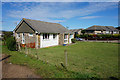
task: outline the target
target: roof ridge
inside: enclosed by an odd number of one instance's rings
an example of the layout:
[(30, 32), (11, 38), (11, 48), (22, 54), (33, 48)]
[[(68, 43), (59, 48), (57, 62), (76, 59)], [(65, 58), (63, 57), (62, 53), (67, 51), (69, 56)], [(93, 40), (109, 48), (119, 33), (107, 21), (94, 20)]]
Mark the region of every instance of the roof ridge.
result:
[[(45, 32), (50, 33), (48, 32), (57, 33), (63, 33), (68, 32), (66, 33), (71, 33), (69, 30), (62, 25), (58, 23), (47, 22), (38, 20), (35, 20), (23, 18), (22, 21), (24, 21), (30, 25), (34, 30), (42, 33), (43, 32)], [(40, 28), (41, 28), (41, 29), (40, 30)]]
[(31, 19), (23, 18), (23, 20), (28, 20), (35, 21), (48, 23), (52, 24), (56, 24), (61, 25), (58, 23), (48, 22), (44, 21), (36, 20)]

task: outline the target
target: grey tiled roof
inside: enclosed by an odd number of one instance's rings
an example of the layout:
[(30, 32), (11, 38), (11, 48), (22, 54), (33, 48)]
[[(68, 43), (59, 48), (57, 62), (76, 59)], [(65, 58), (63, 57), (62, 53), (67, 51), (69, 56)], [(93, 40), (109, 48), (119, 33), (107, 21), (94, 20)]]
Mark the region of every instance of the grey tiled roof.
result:
[(99, 26), (95, 25), (93, 26), (92, 26), (84, 30), (96, 30), (109, 31), (120, 31), (112, 26)]
[(23, 18), (22, 20), (24, 21), (36, 31), (42, 33), (72, 33), (72, 32), (68, 30), (68, 29), (64, 27), (60, 24), (56, 23), (47, 22), (36, 20), (27, 19)]
[(82, 29), (70, 29), (70, 31), (75, 32), (79, 32), (80, 30), (84, 30)]

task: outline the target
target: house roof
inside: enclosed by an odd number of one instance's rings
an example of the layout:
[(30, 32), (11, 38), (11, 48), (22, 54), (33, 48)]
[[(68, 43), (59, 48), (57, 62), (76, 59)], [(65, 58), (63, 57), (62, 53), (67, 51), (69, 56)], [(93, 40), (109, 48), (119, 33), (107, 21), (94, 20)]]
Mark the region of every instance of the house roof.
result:
[(43, 33), (72, 33), (72, 32), (68, 30), (68, 29), (64, 27), (60, 24), (56, 23), (47, 22), (36, 20), (34, 20), (23, 18), (19, 24), (17, 25), (14, 31), (16, 31), (21, 23), (22, 23), (23, 20), (24, 21), (33, 29), (38, 32)]
[(99, 26), (95, 25), (93, 26), (92, 26), (84, 30), (96, 30), (109, 31), (120, 31), (112, 26)]
[(71, 32), (78, 32), (84, 29), (70, 29)]

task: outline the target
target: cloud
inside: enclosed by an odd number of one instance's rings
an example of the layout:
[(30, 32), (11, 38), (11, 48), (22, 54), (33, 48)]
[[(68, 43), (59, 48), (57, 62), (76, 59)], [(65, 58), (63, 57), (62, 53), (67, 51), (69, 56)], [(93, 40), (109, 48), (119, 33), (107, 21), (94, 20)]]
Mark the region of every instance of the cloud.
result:
[(100, 16), (86, 16), (84, 17), (79, 18), (81, 19), (92, 19), (102, 17)]
[[(76, 9), (75, 3), (40, 3), (36, 5), (35, 4), (31, 6), (26, 6), (23, 8), (24, 7), (20, 7), (23, 9), (17, 10), (9, 10), (8, 15), (9, 17), (18, 18), (24, 18), (22, 17), (26, 18), (35, 19), (44, 21), (59, 22), (63, 22), (68, 19), (76, 17), (86, 16), (100, 11), (105, 11), (103, 10), (109, 9), (116, 8), (118, 4), (113, 2), (108, 2), (110, 3), (104, 2), (96, 2), (98, 3), (93, 2), (91, 3), (90, 3), (86, 6), (85, 6), (82, 8), (78, 8)], [(95, 16), (94, 15), (93, 17), (90, 18), (96, 17)], [(98, 17), (97, 15), (96, 18), (97, 17)]]

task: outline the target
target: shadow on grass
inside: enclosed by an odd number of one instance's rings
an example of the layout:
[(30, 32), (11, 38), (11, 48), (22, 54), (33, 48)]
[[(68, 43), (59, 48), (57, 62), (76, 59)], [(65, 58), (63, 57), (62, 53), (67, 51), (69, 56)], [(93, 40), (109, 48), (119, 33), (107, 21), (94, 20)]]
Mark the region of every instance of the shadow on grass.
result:
[(9, 58), (10, 57), (12, 56), (10, 55), (8, 55), (8, 56), (1, 59), (0, 62)]

